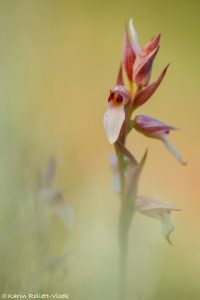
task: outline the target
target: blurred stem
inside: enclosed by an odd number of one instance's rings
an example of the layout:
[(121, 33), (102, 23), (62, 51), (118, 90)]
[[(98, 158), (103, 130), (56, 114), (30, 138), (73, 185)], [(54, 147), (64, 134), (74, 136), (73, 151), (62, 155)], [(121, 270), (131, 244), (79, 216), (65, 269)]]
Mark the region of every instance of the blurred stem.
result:
[(116, 155), (117, 153), (118, 160), (118, 164), (120, 177), (121, 195), (121, 205), (119, 215), (118, 233), (119, 245), (119, 287), (118, 296), (120, 300), (125, 300), (126, 298), (126, 288), (127, 270), (128, 248), (128, 242), (129, 230), (133, 213), (133, 209), (132, 200), (131, 202), (125, 197), (126, 191), (125, 172), (124, 159), (124, 155), (122, 152), (118, 143), (115, 143)]
[(124, 199), (125, 187), (125, 173), (124, 162), (124, 158), (122, 152), (120, 150), (119, 144), (117, 143), (115, 143), (115, 147), (116, 153), (118, 159), (118, 163), (120, 179), (120, 184), (121, 198), (122, 203)]
[(121, 207), (119, 217), (119, 226), (118, 230), (119, 238), (119, 289), (118, 296), (119, 300), (124, 299), (122, 300), (126, 300), (126, 292), (127, 274), (127, 270), (128, 250), (128, 244), (129, 232), (133, 211), (129, 206), (129, 203), (125, 198), (122, 204), (121, 202)]
[[(115, 147), (116, 153), (118, 160), (118, 164), (120, 179), (121, 204), (119, 215), (118, 233), (119, 245), (119, 289), (118, 294), (119, 300), (126, 300), (126, 293), (127, 271), (128, 249), (128, 244), (129, 232), (130, 226), (134, 211), (134, 197), (130, 199), (127, 194), (126, 178), (125, 169), (124, 159), (124, 155), (127, 156), (133, 166), (137, 166), (137, 162), (132, 154), (125, 148), (126, 138), (128, 131), (128, 126), (133, 110), (133, 106), (134, 96), (132, 81), (130, 84), (131, 96), (131, 100), (126, 108), (126, 117), (123, 126), (121, 130), (121, 134), (119, 140), (115, 143)], [(132, 190), (132, 195), (136, 194), (137, 186), (137, 182), (133, 192)]]

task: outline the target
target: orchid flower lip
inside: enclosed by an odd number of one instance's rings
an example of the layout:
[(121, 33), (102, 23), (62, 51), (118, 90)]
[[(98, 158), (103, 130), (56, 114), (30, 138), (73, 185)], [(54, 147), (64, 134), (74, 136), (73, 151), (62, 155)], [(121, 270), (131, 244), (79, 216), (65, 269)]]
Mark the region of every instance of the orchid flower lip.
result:
[(119, 105), (114, 104), (114, 106), (112, 102), (108, 104), (108, 108), (104, 115), (104, 120), (103, 125), (104, 123), (104, 129), (107, 137), (110, 143), (111, 144), (115, 143), (117, 140), (120, 134), (121, 129), (125, 119), (124, 103), (118, 104)]
[(104, 128), (105, 132), (108, 139), (111, 144), (115, 143), (119, 137), (121, 129), (125, 119), (125, 106), (130, 100), (130, 93), (124, 86), (120, 85), (116, 85), (114, 89), (110, 91), (110, 95), (108, 99), (108, 106), (107, 110), (104, 115), (104, 122), (103, 120)]

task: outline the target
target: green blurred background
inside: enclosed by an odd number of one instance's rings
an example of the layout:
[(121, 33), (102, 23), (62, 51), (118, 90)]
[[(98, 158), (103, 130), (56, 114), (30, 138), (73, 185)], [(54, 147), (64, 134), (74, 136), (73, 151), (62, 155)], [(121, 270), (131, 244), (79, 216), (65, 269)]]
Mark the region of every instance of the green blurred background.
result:
[[(108, 161), (109, 154), (113, 152), (113, 147), (109, 145), (103, 131), (102, 118), (105, 111), (108, 92), (114, 85), (122, 50), (124, 22), (133, 16), (142, 46), (156, 33), (162, 32), (161, 48), (156, 60), (152, 77), (156, 78), (166, 64), (171, 63), (166, 77), (157, 92), (146, 105), (138, 109), (138, 113), (147, 114), (182, 129), (171, 134), (170, 139), (189, 163), (186, 167), (181, 167), (159, 142), (148, 139), (134, 132), (129, 137), (128, 146), (139, 160), (148, 146), (150, 152), (140, 183), (140, 192), (164, 202), (174, 204), (183, 210), (172, 215), (176, 229), (172, 236), (174, 247), (169, 246), (161, 235), (159, 222), (141, 215), (135, 215), (131, 229), (128, 270), (128, 299), (143, 300), (200, 300), (200, 201), (199, 192), (200, 164), (199, 160), (200, 146), (199, 134), (200, 124), (199, 83), (200, 53), (199, 14), (200, 5), (198, 0), (138, 1), (93, 1), (35, 0), (25, 1), (0, 0), (0, 219), (1, 232), (0, 249), (0, 292), (14, 293), (43, 292), (69, 293), (72, 300), (86, 300), (115, 299), (117, 292), (117, 217), (120, 203), (111, 186), (112, 177)], [(64, 188), (66, 201), (73, 207), (75, 216), (74, 230), (70, 233), (57, 218), (53, 217), (45, 235), (41, 238), (37, 230), (39, 212), (34, 209), (38, 170), (43, 169), (52, 153), (57, 157), (58, 163), (55, 186)], [(57, 260), (53, 267), (42, 265), (43, 257), (48, 261)], [(47, 240), (48, 247), (43, 247)]]

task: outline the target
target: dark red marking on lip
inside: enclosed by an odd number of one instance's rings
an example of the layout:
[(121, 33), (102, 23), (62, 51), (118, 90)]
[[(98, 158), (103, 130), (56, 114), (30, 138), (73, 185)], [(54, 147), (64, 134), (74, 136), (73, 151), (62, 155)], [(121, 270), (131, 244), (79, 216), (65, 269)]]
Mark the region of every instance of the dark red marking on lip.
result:
[(120, 94), (115, 92), (111, 92), (109, 98), (108, 97), (108, 102), (112, 101), (114, 104), (121, 104), (123, 102), (123, 98), (121, 94), (120, 96)]
[(123, 101), (123, 97), (119, 94), (116, 93), (116, 98), (115, 99), (116, 103), (117, 103), (121, 104)]
[(109, 99), (108, 97), (108, 102), (112, 101), (114, 99), (114, 95), (115, 93), (114, 92), (110, 92)]

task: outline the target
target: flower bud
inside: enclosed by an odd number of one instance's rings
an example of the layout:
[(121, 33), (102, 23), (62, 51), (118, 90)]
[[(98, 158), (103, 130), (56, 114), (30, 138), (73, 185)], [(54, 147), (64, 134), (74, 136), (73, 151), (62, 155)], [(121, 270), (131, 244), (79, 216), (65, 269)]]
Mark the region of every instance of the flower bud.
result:
[(136, 82), (137, 86), (147, 86), (151, 77), (152, 65), (155, 58), (159, 49), (160, 34), (155, 36), (144, 48), (141, 48), (139, 44), (138, 39), (137, 33), (133, 24), (133, 20), (131, 19), (130, 18), (129, 25), (129, 30), (132, 37), (133, 42), (132, 44), (132, 48), (136, 56), (136, 59), (134, 60), (133, 71), (132, 76), (133, 74), (133, 80)]

